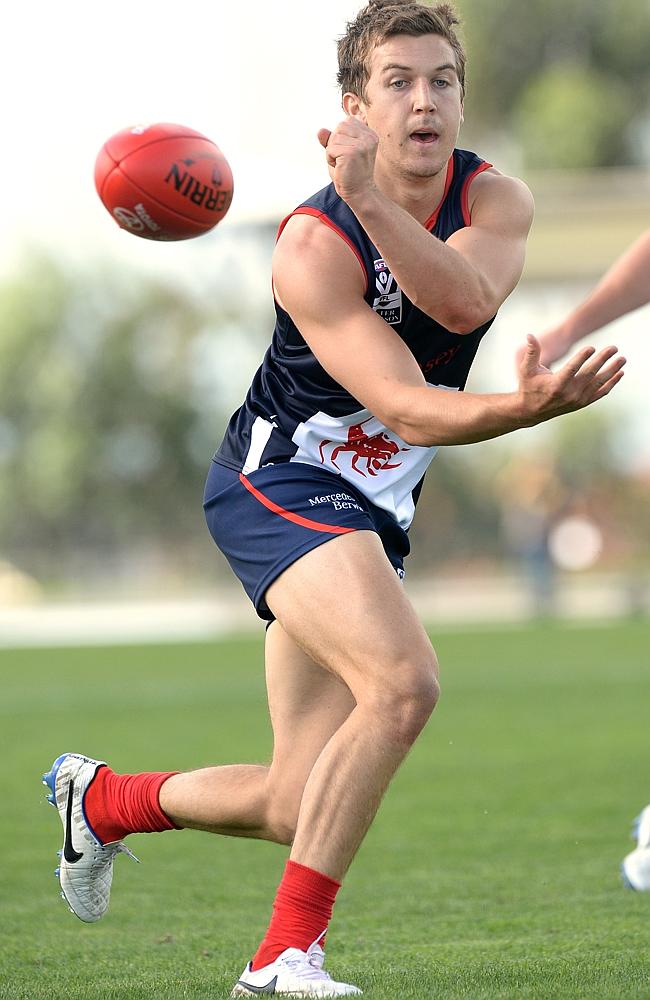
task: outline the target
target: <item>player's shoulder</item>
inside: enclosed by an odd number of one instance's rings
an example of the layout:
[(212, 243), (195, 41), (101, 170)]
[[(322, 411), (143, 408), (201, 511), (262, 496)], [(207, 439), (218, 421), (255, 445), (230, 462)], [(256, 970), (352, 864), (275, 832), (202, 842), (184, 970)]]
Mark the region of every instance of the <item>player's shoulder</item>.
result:
[(358, 235), (359, 224), (349, 208), (337, 194), (333, 183), (308, 199), (286, 217), (280, 225), (273, 258), (274, 269), (290, 260), (310, 261), (328, 269), (347, 268), (352, 266), (355, 271), (365, 270), (358, 244)]
[(469, 205), (471, 214), (496, 208), (503, 212), (513, 213), (531, 221), (534, 213), (534, 199), (529, 187), (523, 180), (503, 173), (493, 165), (479, 173), (473, 180), (470, 191)]
[(337, 193), (333, 183), (317, 192), (300, 204), (281, 222), (278, 232), (277, 243), (288, 234), (290, 238), (287, 242), (304, 241), (308, 244), (315, 240), (319, 244), (319, 237), (329, 229), (333, 233), (346, 236), (358, 224), (350, 209)]
[(345, 245), (338, 234), (331, 226), (327, 225), (326, 216), (314, 213), (298, 212), (288, 217), (278, 235), (273, 256), (275, 261), (283, 259), (289, 255), (303, 258), (315, 256), (338, 254), (345, 250)]
[(368, 285), (367, 268), (356, 244), (332, 219), (327, 212), (307, 203), (286, 218), (280, 228), (273, 255), (272, 266), (273, 284), (279, 302), (282, 296), (288, 301), (288, 284), (293, 294), (300, 288), (300, 295), (313, 295), (316, 288), (335, 288), (339, 297), (363, 298)]

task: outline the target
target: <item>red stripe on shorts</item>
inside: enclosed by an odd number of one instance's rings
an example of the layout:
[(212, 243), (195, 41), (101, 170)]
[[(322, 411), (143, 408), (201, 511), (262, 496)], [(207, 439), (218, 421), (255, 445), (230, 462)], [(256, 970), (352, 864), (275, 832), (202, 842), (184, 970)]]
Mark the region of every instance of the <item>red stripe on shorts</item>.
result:
[(260, 502), (271, 511), (296, 524), (317, 531), (334, 534), (341, 534), (355, 531), (357, 529), (346, 527), (329, 525), (311, 520), (286, 510), (273, 502), (256, 489), (242, 472), (239, 476), (241, 482), (250, 493)]

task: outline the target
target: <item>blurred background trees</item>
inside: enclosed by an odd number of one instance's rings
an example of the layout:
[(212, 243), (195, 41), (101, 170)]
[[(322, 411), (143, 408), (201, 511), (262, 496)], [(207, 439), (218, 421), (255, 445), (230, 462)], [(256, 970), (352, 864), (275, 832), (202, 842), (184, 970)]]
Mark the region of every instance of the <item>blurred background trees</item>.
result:
[(161, 564), (178, 575), (197, 572), (197, 555), (209, 542), (201, 510), (202, 489), (210, 460), (230, 412), (240, 403), (242, 385), (256, 367), (270, 326), (270, 297), (248, 287), (249, 278), (256, 278), (253, 262), (262, 245), (269, 256), (269, 237), (265, 231), (239, 233), (234, 241), (249, 264), (244, 269), (235, 258), (199, 289), (133, 271), (115, 261), (100, 267), (59, 262), (38, 252), (0, 285), (0, 556), (55, 587), (67, 578), (74, 586), (93, 577), (154, 577)]
[(573, 169), (647, 163), (650, 122), (650, 7), (645, 0), (621, 0), (616, 4), (579, 0), (491, 0), (458, 0), (468, 52), (467, 132), (472, 138), (495, 134), (518, 146), (525, 168)]

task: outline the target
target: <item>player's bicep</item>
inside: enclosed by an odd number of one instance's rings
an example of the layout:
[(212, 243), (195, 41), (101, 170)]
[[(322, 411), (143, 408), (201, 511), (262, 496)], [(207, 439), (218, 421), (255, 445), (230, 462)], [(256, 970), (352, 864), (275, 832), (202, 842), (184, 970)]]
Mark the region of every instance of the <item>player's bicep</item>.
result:
[(365, 284), (364, 275), (352, 250), (334, 233), (313, 219), (294, 226), (292, 230), (287, 227), (276, 247), (273, 264), (273, 278), (276, 295), (325, 371), (388, 426), (396, 431), (403, 395), (410, 387), (425, 385), (424, 379), (410, 351), (389, 326), (369, 307), (364, 298)]
[(485, 293), (489, 300), (488, 310), (495, 312), (515, 287), (521, 275), (525, 260), (526, 243), (532, 222), (534, 209), (532, 195), (524, 184), (509, 177), (485, 175), (476, 179), (475, 184), (482, 187), (473, 204), (471, 225), (454, 233), (447, 242), (473, 264), (483, 279)]

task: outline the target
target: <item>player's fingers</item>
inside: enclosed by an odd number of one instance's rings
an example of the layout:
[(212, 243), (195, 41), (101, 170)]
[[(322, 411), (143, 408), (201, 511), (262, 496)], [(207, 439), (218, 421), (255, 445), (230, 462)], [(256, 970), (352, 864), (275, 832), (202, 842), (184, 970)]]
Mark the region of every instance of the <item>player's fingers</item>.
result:
[(593, 397), (593, 401), (600, 399), (607, 395), (621, 380), (624, 376), (625, 372), (622, 368), (606, 382), (597, 392)]
[(604, 384), (625, 366), (626, 362), (626, 357), (618, 356), (609, 364), (602, 368), (594, 375), (594, 379), (597, 383)]
[(595, 348), (590, 346), (581, 349), (567, 361), (563, 367), (558, 371), (557, 375), (562, 382), (567, 381), (576, 376), (588, 359), (593, 356), (595, 352)]
[(327, 156), (329, 161), (335, 162), (338, 157), (348, 155), (355, 152), (359, 144), (349, 137), (342, 136), (334, 132), (330, 137), (325, 148)]
[(539, 342), (534, 336), (529, 334), (527, 338), (526, 344), (522, 351), (520, 366), (520, 372), (522, 376), (526, 376), (535, 374), (539, 366), (539, 361), (541, 352), (541, 348)]
[(370, 133), (360, 134), (356, 134), (352, 132), (336, 129), (328, 141), (328, 148), (335, 146), (345, 151), (370, 149), (378, 144)]
[(353, 135), (369, 135), (378, 140), (378, 134), (368, 125), (366, 121), (356, 117), (349, 116), (338, 125), (341, 130)]
[[(607, 394), (613, 386), (619, 380), (622, 375), (624, 366), (627, 361), (623, 358), (617, 358), (615, 362), (605, 367), (591, 378), (584, 391), (592, 398), (595, 399)], [(605, 392), (604, 388), (609, 386)]]
[(330, 140), (330, 144), (335, 141), (339, 142), (343, 145), (365, 148), (371, 148), (378, 145), (379, 139), (377, 134), (364, 123), (352, 118), (350, 118), (337, 125)]
[(596, 354), (583, 366), (580, 374), (589, 377), (593, 377), (600, 372), (603, 367), (617, 354), (618, 348), (613, 346), (609, 346)]
[(362, 126), (358, 127), (354, 121), (354, 119), (347, 119), (340, 122), (335, 126), (334, 130), (320, 129), (318, 135), (321, 142), (323, 133), (326, 133), (327, 139), (328, 141), (330, 136), (337, 137), (343, 135), (347, 135), (351, 136), (360, 134), (366, 128)]
[(330, 138), (332, 134), (331, 130), (324, 128), (320, 128), (317, 134), (318, 139), (323, 148), (327, 148), (328, 143)]

